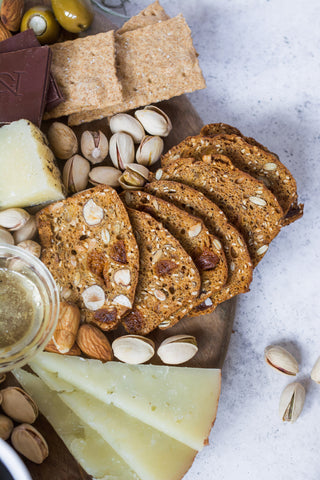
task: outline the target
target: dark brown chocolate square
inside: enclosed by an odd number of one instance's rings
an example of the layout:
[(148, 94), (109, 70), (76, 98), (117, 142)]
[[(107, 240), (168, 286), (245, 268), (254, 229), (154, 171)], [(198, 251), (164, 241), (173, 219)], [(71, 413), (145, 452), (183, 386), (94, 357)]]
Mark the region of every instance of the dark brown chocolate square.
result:
[(51, 60), (51, 53), (50, 48), (45, 46), (25, 49), (23, 50), (0, 54), (0, 123), (8, 123), (23, 118), (29, 120), (36, 125), (40, 127), (44, 111), (49, 83), (49, 75)]
[[(0, 42), (0, 53), (6, 53), (25, 49), (40, 46), (40, 44), (33, 30), (30, 29), (15, 35), (4, 41)], [(49, 111), (48, 112), (64, 101), (63, 96), (52, 74), (50, 74), (49, 86), (46, 100), (46, 104), (45, 111)]]

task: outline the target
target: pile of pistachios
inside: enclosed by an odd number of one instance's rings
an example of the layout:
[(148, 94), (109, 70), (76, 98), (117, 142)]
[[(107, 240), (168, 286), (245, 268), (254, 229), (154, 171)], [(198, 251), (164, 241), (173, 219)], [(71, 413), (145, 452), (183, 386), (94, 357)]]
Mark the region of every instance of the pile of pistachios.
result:
[(37, 229), (35, 217), (22, 208), (9, 208), (0, 212), (0, 244), (15, 245), (27, 251), (40, 259), (41, 247), (34, 239), (37, 235)]
[[(284, 421), (292, 423), (296, 421), (303, 409), (305, 398), (305, 390), (302, 384), (298, 382), (293, 382), (285, 387), (281, 395), (279, 405), (279, 412), (280, 418)], [(281, 346), (269, 346), (265, 348), (264, 357), (267, 364), (282, 374), (293, 376), (297, 375), (299, 371), (299, 366), (297, 361), (294, 356)], [(320, 356), (316, 362), (311, 372), (311, 379), (320, 385)]]
[[(94, 186), (104, 184), (115, 188), (120, 186), (124, 189), (141, 189), (148, 179), (149, 173), (148, 167), (157, 162), (163, 152), (164, 144), (162, 137), (168, 136), (172, 128), (172, 124), (167, 114), (157, 107), (151, 105), (135, 111), (133, 115), (125, 113), (116, 114), (109, 119), (109, 125), (112, 135), (109, 140), (102, 131), (84, 131), (81, 136), (80, 147), (82, 155), (78, 154), (79, 148), (78, 139), (71, 128), (60, 122), (54, 122), (50, 127), (47, 134), (50, 147), (57, 158), (66, 162), (63, 168), (63, 182), (67, 191), (71, 194), (84, 190), (89, 183)], [(110, 159), (113, 166), (107, 165), (109, 159)]]
[[(0, 414), (0, 438), (4, 440), (10, 439), (11, 443), (15, 450), (33, 462), (39, 464), (43, 462), (49, 453), (47, 442), (38, 430), (32, 425), (38, 417), (38, 407), (32, 398), (22, 389), (18, 387), (8, 387), (0, 390), (0, 403), (3, 414)], [(6, 379), (5, 374), (0, 375), (0, 383)]]

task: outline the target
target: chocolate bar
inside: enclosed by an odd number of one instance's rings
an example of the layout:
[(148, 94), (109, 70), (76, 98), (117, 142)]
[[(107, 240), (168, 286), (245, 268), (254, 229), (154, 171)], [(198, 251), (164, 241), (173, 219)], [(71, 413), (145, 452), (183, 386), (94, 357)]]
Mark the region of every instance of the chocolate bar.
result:
[[(30, 29), (15, 35), (4, 41), (0, 42), (0, 53), (6, 53), (14, 51), (22, 50), (27, 48), (36, 47), (40, 47), (40, 44), (33, 30)], [(52, 74), (50, 74), (50, 77), (45, 110), (48, 112), (65, 100)]]
[(51, 61), (51, 51), (49, 47), (42, 47), (29, 48), (23, 50), (0, 54), (0, 124), (8, 123), (23, 118), (29, 120), (36, 125), (40, 127), (45, 107), (49, 81), (49, 76)]

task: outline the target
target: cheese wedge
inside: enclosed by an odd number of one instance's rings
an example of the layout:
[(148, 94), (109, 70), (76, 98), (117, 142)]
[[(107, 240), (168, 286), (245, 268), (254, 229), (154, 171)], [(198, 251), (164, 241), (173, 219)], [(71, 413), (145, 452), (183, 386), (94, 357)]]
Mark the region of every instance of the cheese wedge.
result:
[(63, 189), (58, 168), (54, 162), (54, 156), (46, 143), (46, 139), (40, 130), (30, 122), (26, 120), (20, 120), (11, 123), (0, 128), (0, 210), (5, 208), (14, 207), (24, 207), (56, 201), (64, 198)]
[(117, 362), (108, 362), (104, 364), (97, 360), (92, 360), (44, 352), (37, 355), (30, 364), (31, 368), (39, 368), (56, 373), (58, 377), (70, 383), (80, 390), (107, 404), (111, 403), (120, 408), (130, 415), (185, 444), (195, 450), (200, 450), (206, 442), (216, 415), (220, 391), (221, 371), (217, 369), (206, 369), (145, 365), (130, 365)]
[[(143, 480), (179, 480), (190, 467), (197, 452), (183, 444), (165, 435), (124, 412), (111, 404), (107, 405), (84, 393), (76, 390), (70, 392), (70, 385), (66, 387), (66, 381), (60, 384), (61, 389), (67, 388), (67, 392), (58, 395), (74, 413), (100, 435), (127, 463), (138, 475)], [(38, 368), (37, 372), (47, 385), (59, 387), (59, 381), (51, 379), (53, 375)]]
[(41, 379), (32, 374), (20, 369), (13, 370), (13, 374), (25, 390), (30, 394), (37, 404), (41, 412), (47, 419), (75, 458), (84, 469), (97, 480), (139, 480), (137, 476), (113, 449), (96, 431), (92, 429), (75, 414), (59, 397), (57, 393), (49, 389)]

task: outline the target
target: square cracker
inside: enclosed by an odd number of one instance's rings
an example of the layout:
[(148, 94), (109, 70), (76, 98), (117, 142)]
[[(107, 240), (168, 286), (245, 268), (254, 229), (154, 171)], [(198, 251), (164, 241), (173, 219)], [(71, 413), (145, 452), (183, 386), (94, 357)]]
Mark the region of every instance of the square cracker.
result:
[(88, 110), (100, 107), (106, 107), (121, 102), (122, 98), (122, 89), (117, 76), (115, 62), (115, 50), (114, 31), (109, 31), (104, 33), (55, 44), (51, 46), (53, 56), (52, 61), (52, 72), (57, 81), (66, 101), (45, 115), (45, 119), (54, 118), (80, 111), (84, 109)]
[(148, 6), (138, 14), (129, 19), (121, 28), (116, 31), (117, 36), (127, 32), (163, 21), (168, 20), (170, 17), (166, 13), (162, 6), (159, 4), (158, 0), (155, 1), (155, 2)]
[(101, 118), (149, 104), (169, 99), (178, 95), (200, 89), (205, 88), (205, 82), (198, 62), (197, 55), (192, 42), (191, 32), (183, 16), (181, 14), (174, 18), (128, 32), (118, 36), (116, 42), (116, 51), (119, 77), (123, 88), (123, 102), (106, 108), (101, 108), (87, 112), (82, 108), (82, 112), (69, 116), (69, 125), (75, 125)]

